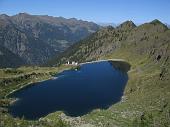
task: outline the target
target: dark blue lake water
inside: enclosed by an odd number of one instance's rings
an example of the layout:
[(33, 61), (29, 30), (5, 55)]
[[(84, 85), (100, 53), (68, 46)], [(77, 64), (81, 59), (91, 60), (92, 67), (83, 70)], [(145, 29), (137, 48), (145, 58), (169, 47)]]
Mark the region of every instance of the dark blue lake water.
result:
[(15, 117), (23, 117), (27, 119), (37, 119), (46, 115), (52, 112), (58, 111), (62, 111), (70, 116), (80, 116), (85, 114), (93, 110), (98, 108), (105, 109), (112, 105), (120, 100), (123, 94), (126, 83), (127, 83), (128, 77), (127, 73), (114, 68), (109, 62), (98, 62), (100, 63), (86, 64), (81, 66), (80, 70), (71, 70), (65, 71), (57, 75), (56, 74), (57, 79), (52, 79), (34, 84), (34, 85), (27, 87), (10, 95), (12, 97), (19, 98), (19, 100), (13, 103), (9, 108), (10, 113)]

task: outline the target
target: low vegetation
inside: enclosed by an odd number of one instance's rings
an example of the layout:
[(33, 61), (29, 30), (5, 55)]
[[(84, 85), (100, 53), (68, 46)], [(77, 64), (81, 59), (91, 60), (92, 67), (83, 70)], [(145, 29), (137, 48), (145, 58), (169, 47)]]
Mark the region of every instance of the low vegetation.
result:
[(112, 127), (116, 126), (125, 127), (169, 127), (170, 123), (170, 77), (169, 79), (170, 71), (170, 30), (163, 24), (157, 20), (136, 27), (132, 22), (128, 21), (116, 28), (111, 27), (105, 28), (92, 35), (85, 40), (83, 40), (79, 43), (74, 45), (65, 52), (56, 58), (50, 61), (47, 65), (58, 65), (71, 61), (82, 62), (101, 59), (123, 59), (131, 64), (131, 69), (128, 73), (129, 79), (121, 101), (105, 110), (97, 109), (81, 117), (70, 117), (61, 112), (54, 112), (37, 121), (29, 121), (22, 119), (14, 118), (8, 114), (5, 107), (12, 101), (4, 97), (14, 90), (15, 90), (32, 82), (38, 81), (50, 78), (52, 74), (54, 74), (66, 68), (71, 68), (67, 66), (63, 66), (59, 68), (53, 67), (45, 68), (33, 67), (25, 67), (12, 70), (4, 69), (0, 70), (1, 80), (0, 91), (1, 109), (0, 116), (1, 126), (26, 126), (30, 125), (35, 126), (45, 126), (49, 127), (56, 126), (81, 126)]
[(106, 110), (98, 110), (90, 113), (82, 117), (87, 121), (89, 121), (94, 124), (98, 126), (104, 126), (111, 127), (115, 125), (119, 126), (128, 127), (126, 126), (133, 127), (168, 127), (170, 124), (170, 97), (169, 99), (170, 93), (169, 76), (170, 72), (169, 68), (170, 68), (169, 62), (165, 62), (164, 60), (158, 61), (156, 59), (150, 59), (149, 56), (144, 56), (136, 55), (134, 58), (133, 55), (129, 55), (129, 49), (127, 48), (120, 52), (119, 51), (109, 55), (105, 58), (121, 58), (125, 59), (131, 63), (132, 69), (128, 72), (129, 78), (128, 84), (127, 84), (122, 101), (112, 106)]
[(75, 67), (67, 65), (68, 66), (63, 65), (59, 67), (26, 67), (14, 68), (0, 69), (0, 127), (16, 127), (20, 126), (25, 127), (31, 126), (42, 127), (51, 127), (55, 126), (60, 127), (68, 126), (62, 120), (58, 118), (54, 123), (50, 121), (42, 121), (44, 120), (39, 121), (39, 120), (35, 121), (31, 121), (25, 120), (23, 117), (22, 119), (18, 118), (13, 118), (8, 112), (7, 106), (14, 100), (10, 98), (5, 97), (8, 95), (12, 92), (13, 92), (33, 83), (36, 82), (49, 79), (50, 78), (54, 75), (62, 71), (67, 69), (71, 69), (75, 68)]
[(131, 70), (128, 72), (129, 78), (124, 94), (122, 101), (112, 106), (106, 110), (97, 110), (90, 113), (86, 115), (81, 117), (81, 121), (97, 126), (114, 127), (112, 126), (133, 127), (169, 127), (170, 123), (170, 77), (169, 79), (170, 71), (170, 31), (164, 24), (157, 20), (151, 21), (153, 22), (143, 24), (137, 27), (130, 21), (125, 22), (116, 28), (111, 27), (105, 28), (99, 31), (85, 40), (83, 40), (78, 44), (72, 46), (69, 50), (57, 57), (58, 61), (54, 59), (49, 62), (49, 65), (60, 64), (68, 60), (72, 60), (81, 62), (86, 61), (102, 59), (123, 59), (131, 64)]
[[(155, 54), (150, 54), (149, 52), (142, 55), (134, 52), (135, 48), (131, 45), (122, 48), (114, 51), (115, 52), (101, 57), (100, 59), (110, 59), (117, 58), (125, 60), (131, 64), (131, 69), (128, 73), (129, 77), (128, 83), (125, 90), (124, 95), (119, 103), (113, 105), (106, 110), (97, 109), (81, 117), (74, 118), (66, 116), (58, 112), (50, 114), (43, 119), (55, 119), (57, 116), (73, 126), (79, 126), (84, 125), (100, 127), (111, 127), (115, 126), (126, 127), (158, 127), (156, 126), (163, 127), (169, 127), (170, 123), (170, 97), (169, 99), (170, 93), (169, 76), (170, 72), (169, 51), (169, 44), (167, 44), (168, 48), (167, 52), (161, 55), (161, 59), (157, 59), (159, 54), (161, 50), (165, 48), (163, 44), (159, 47), (155, 48)], [(142, 47), (142, 44), (138, 46)]]

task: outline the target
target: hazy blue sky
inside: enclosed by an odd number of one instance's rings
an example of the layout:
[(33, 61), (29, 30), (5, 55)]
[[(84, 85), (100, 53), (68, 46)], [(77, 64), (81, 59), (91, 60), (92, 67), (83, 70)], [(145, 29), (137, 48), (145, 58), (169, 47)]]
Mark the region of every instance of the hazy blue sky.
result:
[(74, 17), (80, 19), (97, 22), (111, 22), (118, 23), (122, 22), (126, 20), (131, 20), (137, 23), (141, 23), (150, 21), (157, 18), (163, 22), (170, 23), (170, 0), (0, 0), (0, 11), (1, 15), (3, 13), (7, 14), (12, 15), (16, 14), (20, 12), (26, 12), (32, 14), (46, 15), (57, 16), (62, 16), (68, 18)]

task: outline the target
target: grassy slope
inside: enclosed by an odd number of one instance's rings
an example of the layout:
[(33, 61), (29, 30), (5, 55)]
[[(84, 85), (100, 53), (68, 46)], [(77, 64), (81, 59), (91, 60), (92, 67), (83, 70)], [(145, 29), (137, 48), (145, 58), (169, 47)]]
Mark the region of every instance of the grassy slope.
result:
[[(170, 30), (167, 30), (165, 26), (158, 21), (154, 21), (154, 22), (147, 24), (142, 25), (132, 30), (127, 39), (121, 42), (121, 46), (110, 53), (102, 54), (94, 54), (89, 51), (90, 55), (88, 56), (100, 56), (99, 59), (115, 59), (113, 58), (123, 59), (129, 62), (132, 66), (131, 70), (128, 72), (129, 78), (128, 84), (127, 84), (122, 101), (112, 106), (106, 110), (96, 110), (86, 115), (81, 117), (77, 120), (75, 117), (73, 121), (77, 121), (78, 125), (89, 123), (98, 127), (101, 126), (112, 127), (117, 126), (121, 126), (125, 127), (129, 126), (140, 127), (148, 127), (152, 126), (157, 127), (157, 126), (164, 127), (168, 127), (170, 124), (170, 81), (169, 77), (170, 73), (170, 41), (169, 37), (170, 33)], [(78, 53), (82, 56), (81, 49), (82, 48), (78, 48), (77, 51), (73, 51), (70, 55), (66, 53), (65, 58), (71, 58), (72, 56), (76, 56), (74, 58), (75, 60)], [(56, 116), (59, 116), (57, 112), (51, 114), (46, 117), (48, 119), (55, 119)], [(109, 42), (106, 40), (110, 35), (102, 40), (100, 38), (99, 40)], [(77, 60), (81, 61), (84, 58), (80, 57)], [(70, 118), (65, 117), (66, 121), (69, 121)], [(91, 42), (97, 42), (98, 40), (88, 42), (94, 44)], [(95, 51), (101, 48), (97, 47), (94, 51)], [(103, 50), (107, 51), (107, 48), (103, 48)], [(81, 45), (77, 47), (81, 47), (84, 43)], [(70, 122), (74, 125), (76, 123)], [(98, 36), (97, 34), (93, 37)], [(99, 36), (97, 39), (101, 37)]]
[(42, 120), (40, 121), (30, 121), (22, 119), (16, 118), (14, 118), (10, 115), (8, 113), (6, 109), (6, 108), (12, 100), (5, 97), (7, 95), (14, 90), (17, 90), (31, 83), (49, 79), (52, 75), (60, 72), (64, 70), (74, 68), (71, 66), (65, 66), (63, 65), (59, 67), (22, 67), (15, 69), (0, 69), (0, 127), (16, 127), (20, 126), (25, 127), (31, 126), (42, 127), (51, 127), (55, 126), (60, 127), (66, 126), (66, 125), (62, 120), (58, 118), (55, 122)]
[[(68, 118), (63, 118), (68, 120), (71, 119), (71, 124), (76, 125), (76, 124), (81, 125), (87, 123), (91, 125), (98, 126), (110, 127), (117, 126), (128, 127), (126, 126), (133, 127), (149, 127), (153, 126), (168, 127), (170, 124), (170, 114), (169, 116), (170, 110), (170, 91), (169, 78), (168, 76), (170, 71), (169, 68), (170, 67), (169, 62), (165, 62), (163, 58), (158, 61), (154, 59), (154, 58), (147, 54), (146, 55), (134, 54), (134, 49), (132, 45), (122, 48), (106, 56), (101, 57), (101, 59), (120, 58), (124, 59), (129, 62), (132, 66), (131, 71), (128, 72), (129, 80), (125, 90), (123, 100), (120, 102), (112, 106), (106, 110), (96, 110), (86, 115), (81, 117), (80, 120)], [(47, 115), (46, 119), (53, 119), (55, 122), (55, 119), (61, 118), (58, 112)], [(161, 72), (163, 67), (167, 67), (167, 70), (163, 77), (160, 77)], [(79, 121), (74, 123), (73, 121)], [(168, 46), (168, 51), (170, 51), (169, 48)]]
[[(159, 60), (156, 59), (154, 54), (144, 53), (146, 54), (140, 54), (134, 50), (143, 48), (148, 46), (147, 42), (142, 42), (144, 43), (137, 45), (139, 46), (134, 46), (133, 43), (125, 47), (123, 47), (106, 56), (102, 56), (105, 58), (119, 58), (127, 60), (132, 66), (132, 68), (129, 72), (129, 79), (128, 83), (126, 87), (123, 101), (111, 107), (107, 110), (93, 112), (83, 117), (88, 121), (92, 121), (90, 122), (97, 124), (101, 123), (106, 126), (111, 126), (115, 125), (122, 126), (135, 126), (133, 127), (142, 126), (140, 127), (146, 126), (150, 127), (151, 126), (155, 126), (166, 127), (170, 125), (170, 81), (169, 77), (170, 71), (170, 63), (168, 58), (166, 62), (165, 57), (169, 58), (170, 52), (169, 42), (164, 45), (163, 44), (155, 48), (155, 53), (160, 53), (161, 49), (165, 50), (167, 47), (167, 52), (161, 56), (163, 58)], [(161, 38), (162, 36), (160, 33), (159, 37)], [(152, 42), (154, 43), (160, 43), (159, 42)]]
[[(100, 54), (100, 52), (96, 54), (92, 52), (98, 50), (106, 51), (105, 45), (101, 48), (97, 44), (101, 44), (105, 42), (109, 42), (106, 44), (109, 45), (115, 44), (118, 40), (113, 41), (107, 41), (110, 36), (114, 36), (114, 30), (108, 31), (108, 37), (106, 36), (103, 41), (101, 38), (101, 43), (94, 40), (96, 44), (94, 48), (88, 47), (87, 54), (88, 56), (99, 57), (100, 59), (113, 58), (125, 59), (127, 61), (132, 65), (132, 69), (129, 72), (129, 80), (125, 90), (125, 93), (122, 101), (112, 106), (106, 110), (96, 110), (86, 115), (79, 118), (72, 118), (62, 115), (62, 113), (57, 112), (50, 114), (44, 118), (39, 121), (26, 121), (13, 118), (9, 116), (2, 117), (1, 121), (5, 123), (9, 126), (12, 126), (18, 123), (30, 125), (30, 124), (42, 126), (54, 126), (61, 122), (62, 125), (61, 119), (74, 125), (82, 125), (87, 124), (93, 125), (98, 127), (101, 126), (111, 127), (116, 126), (121, 126), (125, 127), (129, 126), (140, 127), (147, 127), (153, 126), (168, 127), (170, 119), (170, 92), (169, 77), (170, 69), (169, 71), (170, 63), (169, 59), (170, 53), (170, 41), (169, 37), (170, 33), (170, 30), (165, 30), (164, 26), (158, 24), (156, 28), (153, 23), (151, 24), (146, 24), (132, 30), (126, 41), (122, 40), (118, 41), (118, 42), (122, 44), (110, 52)], [(83, 52), (82, 54), (81, 50), (73, 51), (76, 60), (76, 54), (82, 55), (87, 55)], [(98, 40), (98, 35), (93, 38)], [(81, 60), (81, 57), (78, 59)], [(70, 55), (73, 56), (73, 54)]]

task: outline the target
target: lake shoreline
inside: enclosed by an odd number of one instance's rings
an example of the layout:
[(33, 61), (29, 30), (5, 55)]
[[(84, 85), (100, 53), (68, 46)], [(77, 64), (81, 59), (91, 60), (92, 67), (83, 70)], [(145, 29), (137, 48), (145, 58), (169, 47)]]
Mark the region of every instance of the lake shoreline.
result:
[[(81, 63), (76, 66), (73, 66), (76, 68), (82, 65), (87, 64), (91, 64), (100, 62), (104, 62), (106, 61), (110, 63), (116, 68), (122, 70), (121, 68), (123, 67), (124, 68), (123, 71), (127, 71), (126, 72), (130, 70), (130, 64), (124, 60), (122, 59), (110, 59), (106, 60), (100, 60), (88, 62)], [(14, 93), (25, 88), (29, 86), (36, 85), (33, 83), (37, 83), (49, 80), (55, 78), (51, 75), (49, 75), (48, 79), (47, 77), (42, 79), (38, 79), (37, 81), (33, 81), (26, 83), (20, 87), (12, 91), (5, 96), (5, 98), (9, 98), (7, 97)], [(73, 69), (71, 68), (67, 69), (65, 69), (61, 71), (55, 73), (57, 74), (62, 72), (66, 70)], [(14, 97), (14, 101), (12, 98), (12, 103), (10, 101), (10, 105), (11, 104), (15, 102), (16, 100)], [(125, 64), (122, 64), (123, 63)]]
[[(24, 113), (25, 118), (29, 119), (33, 119), (42, 118), (41, 116), (46, 115), (50, 112), (51, 114), (51, 109), (55, 107), (55, 111), (61, 111), (61, 105), (63, 106), (62, 111), (66, 113), (66, 115), (75, 117), (84, 115), (92, 111), (96, 108), (107, 109), (107, 108), (121, 100), (121, 97), (128, 79), (127, 73), (122, 73), (122, 71), (117, 68), (113, 69), (114, 67), (110, 64), (108, 60), (107, 61), (98, 63), (94, 62), (96, 64), (84, 64), (81, 68), (81, 73), (77, 72), (75, 68), (74, 71), (70, 71), (64, 72), (65, 79), (57, 80), (53, 81), (49, 80), (47, 82), (41, 83), (43, 86), (39, 85), (34, 87), (30, 87), (29, 91), (27, 89), (20, 92), (12, 94), (11, 97), (15, 97), (22, 98), (19, 103), (17, 107), (13, 106), (10, 106), (10, 111), (13, 112), (14, 116), (19, 116), (21, 117)], [(38, 108), (30, 108), (26, 105), (22, 107), (22, 104), (26, 103), (28, 104), (33, 102)], [(63, 94), (66, 89), (70, 83), (75, 85), (70, 86), (68, 91), (67, 89), (68, 94)], [(33, 116), (28, 114), (31, 112), (36, 112), (37, 116), (35, 115)], [(16, 112), (21, 108), (28, 110), (23, 110), (20, 112)], [(43, 101), (37, 101), (44, 97)], [(105, 94), (104, 99), (101, 92)], [(41, 110), (41, 106), (42, 107), (47, 110)], [(80, 108), (76, 107), (77, 106), (84, 107), (79, 109)], [(54, 97), (57, 101), (53, 101)], [(52, 104), (51, 107), (47, 104)], [(23, 100), (25, 96), (27, 99)], [(92, 105), (90, 107), (85, 105)], [(106, 85), (103, 81), (107, 82)], [(94, 94), (95, 92), (95, 96), (91, 96)], [(48, 103), (44, 103), (46, 100)], [(25, 111), (22, 115), (22, 111)], [(120, 87), (117, 89), (118, 85)], [(46, 105), (46, 108), (43, 107)], [(91, 101), (96, 100), (98, 101)], [(79, 102), (79, 104), (76, 103)]]
[(9, 93), (4, 97), (7, 98), (8, 98), (8, 96), (15, 92), (16, 92), (29, 86), (35, 85), (33, 84), (35, 83), (42, 82), (48, 80), (52, 78), (46, 78), (48, 79), (43, 79), (38, 81), (32, 82), (32, 81), (28, 83), (27, 83), (24, 85), (23, 85), (17, 89), (14, 90)]
[(104, 58), (103, 60), (99, 60), (88, 62), (81, 63), (79, 64), (80, 66), (86, 64), (91, 64), (101, 62), (105, 62), (106, 61), (110, 63), (116, 68), (121, 70), (127, 72), (130, 70), (131, 66), (128, 62), (123, 59), (107, 59), (105, 60)]
[[(22, 86), (18, 88), (13, 90), (14, 91), (9, 92), (7, 95), (6, 94), (4, 98), (8, 98), (8, 96), (16, 92), (29, 86), (36, 85), (33, 83), (37, 83), (49, 80), (53, 78), (53, 75), (49, 74), (48, 76), (41, 79), (42, 78), (37, 78), (36, 81), (31, 81), (27, 83), (23, 83), (23, 86), (22, 83), (20, 85)], [(55, 75), (64, 71), (67, 70), (72, 69), (70, 68), (66, 68), (68, 69), (63, 69), (57, 72), (57, 70), (55, 74)]]

